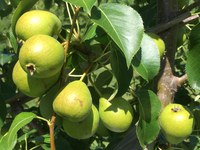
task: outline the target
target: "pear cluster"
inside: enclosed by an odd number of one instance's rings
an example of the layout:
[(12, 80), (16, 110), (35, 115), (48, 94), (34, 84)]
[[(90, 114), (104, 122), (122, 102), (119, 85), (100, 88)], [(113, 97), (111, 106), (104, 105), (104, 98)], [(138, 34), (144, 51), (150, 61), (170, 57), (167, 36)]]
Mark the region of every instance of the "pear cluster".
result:
[(52, 13), (48, 11), (38, 10), (32, 10), (23, 14), (18, 20), (15, 27), (15, 33), (19, 40), (23, 40), (23, 44), (19, 51), (19, 59), (16, 63), (13, 69), (12, 75), (13, 81), (19, 90), (26, 95), (32, 97), (38, 97), (45, 93), (58, 79), (60, 74), (61, 69), (64, 63), (64, 49), (60, 42), (54, 37), (61, 29), (61, 22), (57, 16)]
[(98, 107), (93, 104), (92, 97), (89, 89), (83, 81), (77, 80), (70, 82), (64, 87), (61, 88), (57, 81), (60, 77), (62, 67), (63, 67), (65, 57), (63, 46), (55, 37), (61, 29), (61, 21), (53, 14), (51, 12), (39, 10), (33, 10), (25, 13), (19, 18), (16, 24), (15, 32), (18, 38), (24, 42), (19, 51), (19, 59), (15, 65), (13, 71), (13, 80), (19, 90), (23, 93), (31, 97), (40, 97), (40, 102), (39, 109), (42, 116), (49, 120), (55, 111), (57, 115), (55, 124), (62, 125), (64, 131), (73, 138), (78, 139), (86, 139), (96, 134), (103, 136), (108, 136), (109, 131), (116, 132), (125, 132), (131, 125), (133, 117), (133, 112), (132, 107), (129, 102), (122, 98), (116, 98), (109, 101), (105, 98), (100, 98)]
[(129, 102), (122, 98), (116, 98), (111, 100), (113, 101), (109, 101), (103, 97), (99, 99), (99, 105), (98, 109), (93, 103), (91, 94), (87, 86), (83, 81), (77, 80), (78, 81), (73, 81), (67, 84), (55, 97), (52, 104), (53, 106), (53, 110), (57, 115), (63, 119), (62, 123), (64, 131), (70, 136), (76, 139), (86, 139), (94, 135), (95, 133), (101, 136), (109, 136), (109, 131), (116, 132), (124, 132), (129, 129), (131, 125), (133, 117), (133, 112), (132, 107)]

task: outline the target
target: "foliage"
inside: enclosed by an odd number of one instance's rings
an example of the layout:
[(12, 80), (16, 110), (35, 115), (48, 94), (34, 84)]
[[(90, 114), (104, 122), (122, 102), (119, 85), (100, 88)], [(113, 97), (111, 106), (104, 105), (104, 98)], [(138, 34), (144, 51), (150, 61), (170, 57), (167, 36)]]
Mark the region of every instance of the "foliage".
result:
[[(60, 88), (62, 88), (70, 82), (80, 78), (85, 82), (89, 89), (92, 96), (93, 105), (99, 106), (99, 98), (104, 97), (110, 100), (118, 97), (122, 97), (130, 103), (134, 111), (134, 118), (130, 128), (125, 132), (121, 133), (117, 133), (107, 130), (108, 136), (102, 136), (97, 133), (90, 138), (82, 140), (76, 140), (65, 133), (61, 123), (62, 119), (57, 116), (54, 128), (55, 146), (57, 150), (67, 149), (72, 150), (80, 149), (85, 150), (92, 149), (90, 150), (104, 149), (111, 150), (115, 147), (124, 149), (125, 145), (131, 145), (130, 141), (135, 144), (131, 149), (142, 149), (153, 145), (153, 149), (167, 147), (166, 140), (161, 134), (158, 119), (162, 107), (162, 103), (156, 93), (158, 80), (163, 70), (163, 62), (164, 58), (160, 58), (158, 48), (151, 38), (146, 33), (146, 31), (157, 28), (158, 15), (157, 17), (158, 2), (154, 0), (59, 0), (0, 0), (0, 7), (0, 69), (0, 149), (4, 149), (8, 150), (15, 149), (50, 149), (52, 135), (50, 135), (51, 121), (49, 115), (46, 119), (40, 111), (40, 101), (51, 89), (48, 90), (43, 96), (34, 98), (29, 97), (20, 92), (12, 80), (12, 72), (14, 65), (18, 59), (20, 49), (23, 43), (15, 34), (15, 25), (20, 16), (25, 12), (32, 9), (45, 10), (52, 12), (58, 16), (62, 23), (62, 29), (59, 35), (54, 37), (61, 43), (66, 46), (66, 41), (70, 40), (69, 50), (68, 48), (64, 66), (59, 81)], [(200, 51), (200, 39), (197, 31), (199, 24), (199, 20), (197, 19), (183, 25), (186, 38), (182, 43), (177, 44), (174, 61), (173, 72), (177, 77), (187, 74), (188, 81), (175, 91), (174, 101), (186, 106), (193, 112), (195, 119), (195, 127), (192, 135), (179, 144), (171, 146), (180, 149), (191, 149), (198, 150), (200, 143), (200, 118), (200, 109), (199, 105), (200, 101), (200, 67), (200, 63), (199, 59)], [(180, 11), (195, 1), (188, 0), (186, 4), (179, 7)], [(199, 8), (195, 7), (189, 12), (192, 14), (199, 13)], [(59, 90), (53, 90), (55, 96)], [(54, 114), (52, 108), (50, 108), (51, 112), (47, 114)], [(162, 31), (160, 35), (164, 34), (169, 31)]]

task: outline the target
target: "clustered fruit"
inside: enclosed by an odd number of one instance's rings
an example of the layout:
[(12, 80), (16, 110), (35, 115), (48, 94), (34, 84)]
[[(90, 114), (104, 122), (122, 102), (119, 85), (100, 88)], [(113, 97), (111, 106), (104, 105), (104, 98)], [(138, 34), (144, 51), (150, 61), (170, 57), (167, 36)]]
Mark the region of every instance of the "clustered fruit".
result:
[(62, 88), (57, 82), (60, 77), (65, 57), (64, 46), (54, 37), (60, 32), (62, 24), (58, 17), (51, 12), (40, 10), (32, 10), (23, 14), (18, 20), (16, 24), (15, 31), (17, 37), (24, 42), (19, 51), (19, 59), (15, 65), (12, 74), (14, 83), (21, 92), (30, 97), (40, 97), (40, 104), (39, 108), (42, 116), (48, 119), (50, 119), (54, 111), (57, 115), (56, 120), (56, 124), (62, 124), (64, 131), (70, 136), (77, 139), (85, 139), (91, 137), (96, 133), (102, 135), (107, 135), (107, 130), (115, 132), (125, 132), (131, 125), (133, 118), (133, 112), (132, 107), (129, 102), (122, 98), (116, 98), (109, 101), (105, 98), (100, 98), (99, 103), (99, 109), (93, 103), (91, 94), (87, 86), (83, 81), (79, 80), (72, 81)]
[(61, 22), (53, 13), (41, 10), (33, 10), (25, 13), (19, 18), (16, 24), (15, 32), (18, 38), (24, 42), (20, 49), (19, 54), (19, 59), (15, 65), (12, 74), (13, 80), (18, 89), (23, 93), (31, 97), (38, 97), (44, 94), (52, 85), (56, 83), (60, 75), (61, 69), (64, 63), (64, 48), (53, 36), (61, 30)]

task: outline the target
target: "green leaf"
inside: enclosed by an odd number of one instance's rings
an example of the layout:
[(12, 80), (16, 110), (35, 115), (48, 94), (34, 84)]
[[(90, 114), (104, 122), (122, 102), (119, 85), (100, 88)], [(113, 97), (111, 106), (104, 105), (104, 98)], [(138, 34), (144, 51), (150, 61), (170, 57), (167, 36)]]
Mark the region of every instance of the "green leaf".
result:
[(189, 83), (193, 89), (200, 90), (200, 63), (199, 59), (200, 51), (200, 44), (199, 44), (193, 47), (192, 48), (188, 53), (188, 56), (186, 64), (186, 72), (188, 79)]
[(18, 52), (18, 45), (17, 40), (13, 32), (12, 33), (12, 29), (10, 29), (8, 35), (10, 42), (13, 48), (15, 53), (17, 54)]
[(108, 70), (104, 70), (106, 71), (101, 72), (96, 79), (95, 85), (99, 88), (103, 88), (101, 87), (105, 86), (109, 85), (112, 79), (112, 75)]
[(112, 47), (115, 49), (112, 50), (111, 59), (110, 58), (112, 70), (116, 78), (118, 85), (118, 91), (117, 96), (121, 96), (126, 92), (129, 87), (131, 80), (133, 76), (133, 68), (131, 67), (128, 68), (126, 64), (125, 58), (123, 56), (117, 49), (116, 47)]
[(140, 16), (135, 10), (128, 6), (120, 4), (112, 3), (106, 3), (101, 5), (97, 8), (98, 7), (93, 7), (91, 14), (91, 18), (93, 22), (94, 22), (99, 26), (104, 29), (107, 33), (118, 46), (123, 53), (126, 59), (127, 66), (129, 67), (131, 63), (132, 59), (139, 49), (141, 43), (144, 30), (143, 24), (142, 20)]
[(12, 6), (16, 8), (17, 6), (21, 0), (10, 0)]
[(88, 29), (86, 33), (83, 38), (83, 42), (84, 41), (91, 39), (91, 38), (95, 37), (96, 33), (97, 24), (96, 26), (96, 24), (92, 24)]
[(0, 10), (4, 10), (7, 9), (8, 6), (6, 2), (4, 1), (6, 0), (1, 0), (0, 3)]
[(17, 21), (22, 14), (31, 9), (38, 0), (21, 0), (18, 5), (13, 15), (12, 22), (12, 30), (14, 34), (15, 32), (15, 26)]
[(146, 34), (144, 34), (141, 45), (141, 48), (137, 53), (133, 59), (132, 65), (133, 63), (134, 68), (140, 75), (142, 77), (147, 81), (154, 78), (158, 73), (160, 68), (160, 57), (158, 48), (153, 40)]
[(200, 40), (199, 32), (200, 28), (200, 23), (197, 24), (197, 25), (193, 27), (189, 35), (190, 48), (191, 47), (192, 47), (198, 44), (199, 44)]
[(24, 126), (31, 122), (36, 116), (37, 115), (31, 112), (23, 112), (19, 114), (14, 118), (14, 119), (11, 125), (11, 126), (6, 134), (1, 138), (0, 143), (0, 149), (13, 150), (14, 147), (16, 143), (17, 136), (17, 132)]
[(0, 53), (0, 65), (2, 65), (2, 66), (7, 63), (9, 63), (12, 59), (14, 54), (8, 54)]
[(83, 7), (88, 14), (90, 14), (90, 12), (92, 8), (96, 2), (96, 0), (64, 0), (62, 1), (68, 2), (74, 5), (81, 7)]
[(145, 147), (145, 145), (149, 144), (154, 141), (157, 137), (159, 133), (160, 129), (158, 121), (159, 114), (161, 109), (161, 104), (156, 94), (149, 90), (148, 91), (144, 90), (143, 90), (138, 93), (139, 103), (139, 108), (140, 116), (139, 121), (137, 127), (137, 135), (140, 143), (142, 147)]

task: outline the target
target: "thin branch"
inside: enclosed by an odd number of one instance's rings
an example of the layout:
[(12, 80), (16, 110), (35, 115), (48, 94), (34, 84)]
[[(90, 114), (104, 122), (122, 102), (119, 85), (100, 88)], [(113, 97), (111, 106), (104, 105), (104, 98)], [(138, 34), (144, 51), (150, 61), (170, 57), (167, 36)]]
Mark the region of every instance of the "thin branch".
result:
[(60, 85), (63, 85), (65, 78), (65, 71), (66, 59), (67, 53), (68, 53), (71, 40), (73, 34), (73, 30), (76, 24), (76, 19), (77, 19), (80, 8), (78, 7), (76, 7), (74, 17), (73, 15), (72, 25), (71, 26), (69, 35), (66, 42), (64, 42), (65, 57), (65, 62), (63, 66), (62, 73), (61, 71), (61, 76)]
[(76, 20), (80, 9), (79, 7), (76, 7), (74, 16), (73, 17), (72, 23), (69, 35), (65, 46), (66, 46), (65, 49), (65, 53), (67, 54), (69, 47), (70, 43), (73, 33), (74, 28), (76, 24)]
[(183, 85), (187, 80), (187, 74), (184, 74), (184, 75), (180, 77), (176, 77), (177, 84), (179, 87)]
[(152, 28), (146, 30), (149, 32), (159, 33), (164, 31), (175, 26), (176, 25), (183, 23), (184, 24), (188, 23), (199, 18), (199, 15), (197, 14), (192, 15), (187, 13), (185, 13), (165, 23), (160, 24)]
[(29, 101), (33, 99), (33, 98), (27, 96), (21, 93), (17, 93), (19, 94), (16, 94), (12, 97), (8, 99), (5, 100), (5, 103), (12, 103), (18, 101), (19, 99), (21, 103), (24, 103)]
[(199, 15), (197, 14), (193, 14), (195, 15), (191, 15), (191, 16), (187, 18), (182, 21), (183, 24), (186, 24), (199, 18)]

